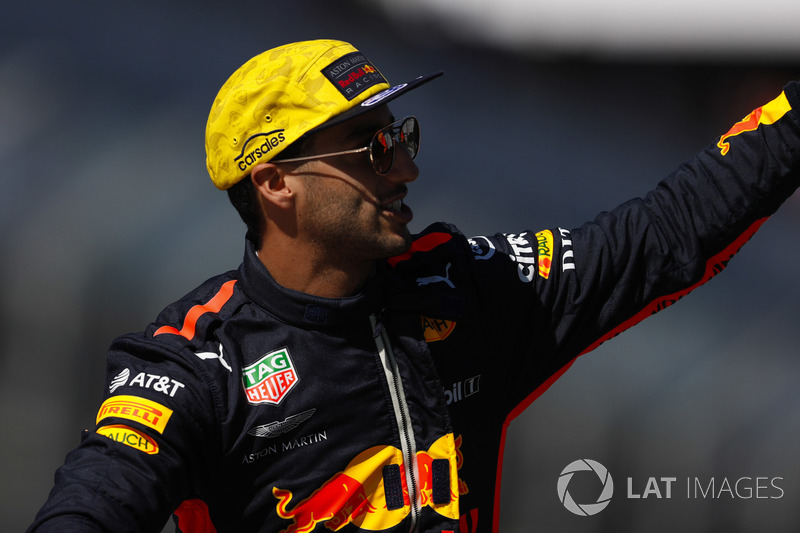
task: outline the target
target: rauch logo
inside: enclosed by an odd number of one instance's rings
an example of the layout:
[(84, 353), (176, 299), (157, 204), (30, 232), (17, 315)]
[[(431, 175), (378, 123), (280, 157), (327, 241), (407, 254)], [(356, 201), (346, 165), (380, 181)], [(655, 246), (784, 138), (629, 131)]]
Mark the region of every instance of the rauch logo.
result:
[(254, 404), (266, 403), (278, 405), (297, 383), (298, 377), (286, 347), (282, 349), (266, 354), (258, 361), (248, 366), (243, 369), (243, 382), (248, 402)]

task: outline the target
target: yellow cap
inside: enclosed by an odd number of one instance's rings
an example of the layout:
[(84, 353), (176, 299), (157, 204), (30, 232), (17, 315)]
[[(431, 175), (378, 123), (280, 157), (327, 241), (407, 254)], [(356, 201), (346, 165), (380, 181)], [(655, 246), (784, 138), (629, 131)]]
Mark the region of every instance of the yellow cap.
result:
[(228, 189), (247, 175), (255, 164), (269, 161), (292, 143), (315, 128), (331, 125), (359, 113), (369, 110), (370, 106), (385, 102), (441, 74), (441, 72), (418, 78), (411, 82), (391, 87), (381, 73), (354, 47), (348, 43), (334, 40), (316, 40), (289, 44), (264, 52), (249, 60), (232, 75), (221, 88), (212, 106), (206, 129), (205, 145), (208, 171), (215, 186), (222, 190)]

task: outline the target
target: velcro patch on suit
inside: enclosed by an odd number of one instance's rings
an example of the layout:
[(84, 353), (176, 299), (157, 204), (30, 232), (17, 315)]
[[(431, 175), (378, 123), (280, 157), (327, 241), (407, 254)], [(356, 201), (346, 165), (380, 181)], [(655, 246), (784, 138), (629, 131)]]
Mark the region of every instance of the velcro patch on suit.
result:
[(404, 507), (404, 501), (401, 477), (400, 466), (396, 464), (392, 464), (383, 466), (383, 478), (386, 504), (387, 510), (394, 510)]
[(451, 482), (450, 471), (450, 462), (446, 459), (433, 459), (431, 464), (432, 474), (432, 497), (434, 504), (448, 504), (451, 500), (451, 493), (450, 486)]

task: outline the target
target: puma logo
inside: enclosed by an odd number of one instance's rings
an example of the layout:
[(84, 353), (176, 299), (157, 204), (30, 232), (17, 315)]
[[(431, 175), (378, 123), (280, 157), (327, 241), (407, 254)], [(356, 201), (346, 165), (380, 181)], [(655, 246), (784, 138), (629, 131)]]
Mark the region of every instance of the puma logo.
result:
[(227, 363), (223, 357), (223, 347), (221, 342), (219, 348), (219, 353), (209, 352), (198, 352), (194, 354), (202, 360), (219, 359), (220, 363), (230, 372), (232, 372), (231, 366)]
[(445, 276), (432, 275), (434, 276), (417, 278), (417, 282), (418, 286), (422, 286), (434, 283), (442, 282), (447, 284), (451, 288), (455, 288), (454, 284), (450, 281), (449, 276), (449, 271), (453, 263), (447, 263), (445, 271)]

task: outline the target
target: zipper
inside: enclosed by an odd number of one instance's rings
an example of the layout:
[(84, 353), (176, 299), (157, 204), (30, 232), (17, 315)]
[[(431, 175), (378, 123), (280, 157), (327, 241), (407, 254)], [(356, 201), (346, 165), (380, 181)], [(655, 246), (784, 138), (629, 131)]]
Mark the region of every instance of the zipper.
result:
[(411, 523), (410, 532), (416, 531), (421, 505), (419, 499), (418, 482), (419, 476), (416, 458), (416, 445), (408, 407), (397, 363), (386, 330), (374, 315), (369, 315), (375, 341), (389, 388), (397, 426), (400, 436), (402, 452), (404, 459), (404, 473), (409, 493), (411, 512)]

